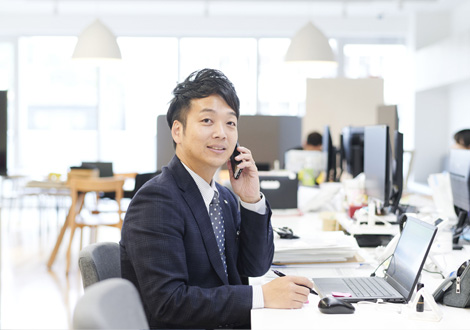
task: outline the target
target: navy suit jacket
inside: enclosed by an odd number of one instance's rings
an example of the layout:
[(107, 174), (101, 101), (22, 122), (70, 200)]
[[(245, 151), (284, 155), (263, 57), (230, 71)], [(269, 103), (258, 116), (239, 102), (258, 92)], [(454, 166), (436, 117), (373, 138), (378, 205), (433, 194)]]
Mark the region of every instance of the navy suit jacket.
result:
[(226, 257), (228, 277), (225, 273), (206, 206), (195, 182), (176, 156), (175, 156), (161, 174), (147, 182), (132, 199), (125, 217), (120, 244), (121, 250), (121, 267), (122, 277), (131, 280), (139, 290), (151, 328), (197, 328), (242, 327), (250, 324), (250, 312), (252, 305), (252, 287), (242, 284), (241, 278), (245, 276), (257, 277), (266, 274), (272, 262), (274, 250), (272, 228), (270, 223), (271, 211), (268, 204), (266, 214), (262, 215), (239, 207), (237, 198), (230, 190), (217, 184), (220, 202), (224, 214)]

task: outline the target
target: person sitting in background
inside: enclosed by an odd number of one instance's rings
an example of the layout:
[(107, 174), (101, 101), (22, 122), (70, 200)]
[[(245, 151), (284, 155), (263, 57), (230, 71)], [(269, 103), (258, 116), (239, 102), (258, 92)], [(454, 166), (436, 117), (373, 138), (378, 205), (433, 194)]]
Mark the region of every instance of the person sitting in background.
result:
[(311, 132), (307, 137), (306, 143), (303, 146), (303, 150), (309, 150), (322, 151), (322, 136), (320, 133), (316, 132)]
[(470, 149), (470, 129), (464, 129), (459, 131), (454, 134), (454, 139), (456, 143), (456, 145), (454, 147), (458, 149)]

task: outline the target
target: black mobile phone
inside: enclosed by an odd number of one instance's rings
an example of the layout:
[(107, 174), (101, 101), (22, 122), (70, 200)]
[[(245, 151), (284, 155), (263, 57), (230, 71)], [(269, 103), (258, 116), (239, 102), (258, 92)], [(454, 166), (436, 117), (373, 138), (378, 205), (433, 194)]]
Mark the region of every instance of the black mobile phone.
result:
[(234, 178), (237, 179), (239, 178), (241, 173), (243, 169), (238, 168), (238, 164), (239, 164), (242, 162), (240, 161), (235, 160), (235, 157), (239, 155), (240, 153), (237, 149), (239, 145), (237, 141), (237, 143), (233, 152), (230, 158), (232, 170), (233, 172)]

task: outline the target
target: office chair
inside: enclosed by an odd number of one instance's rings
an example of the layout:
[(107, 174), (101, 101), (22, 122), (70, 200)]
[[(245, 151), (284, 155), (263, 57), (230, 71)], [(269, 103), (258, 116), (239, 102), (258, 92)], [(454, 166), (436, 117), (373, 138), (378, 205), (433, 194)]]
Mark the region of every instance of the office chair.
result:
[(124, 197), (133, 198), (134, 196), (141, 187), (148, 181), (157, 175), (161, 173), (160, 169), (159, 171), (155, 172), (144, 173), (140, 173), (136, 174), (135, 179), (135, 183), (133, 191), (129, 192), (129, 194), (126, 194), (127, 193), (126, 191), (124, 196)]
[(120, 248), (118, 243), (112, 242), (101, 242), (91, 244), (82, 249), (79, 254), (79, 266), (82, 278), (84, 289), (93, 284), (109, 278), (121, 278), (120, 255)]
[(149, 327), (144, 310), (143, 305), (138, 292), (134, 285), (128, 280), (120, 278), (112, 278), (100, 282), (90, 286), (79, 300), (74, 310), (73, 321), (73, 329), (149, 329)]

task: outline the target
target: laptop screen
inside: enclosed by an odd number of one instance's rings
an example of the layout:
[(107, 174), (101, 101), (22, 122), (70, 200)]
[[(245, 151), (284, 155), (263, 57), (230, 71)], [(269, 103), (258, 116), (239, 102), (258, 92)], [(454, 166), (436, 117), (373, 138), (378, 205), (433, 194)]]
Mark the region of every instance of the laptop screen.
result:
[(413, 292), (413, 290), (417, 282), (428, 253), (437, 230), (435, 226), (412, 217), (408, 217), (402, 232), (386, 273), (385, 279), (389, 283), (409, 301)]

